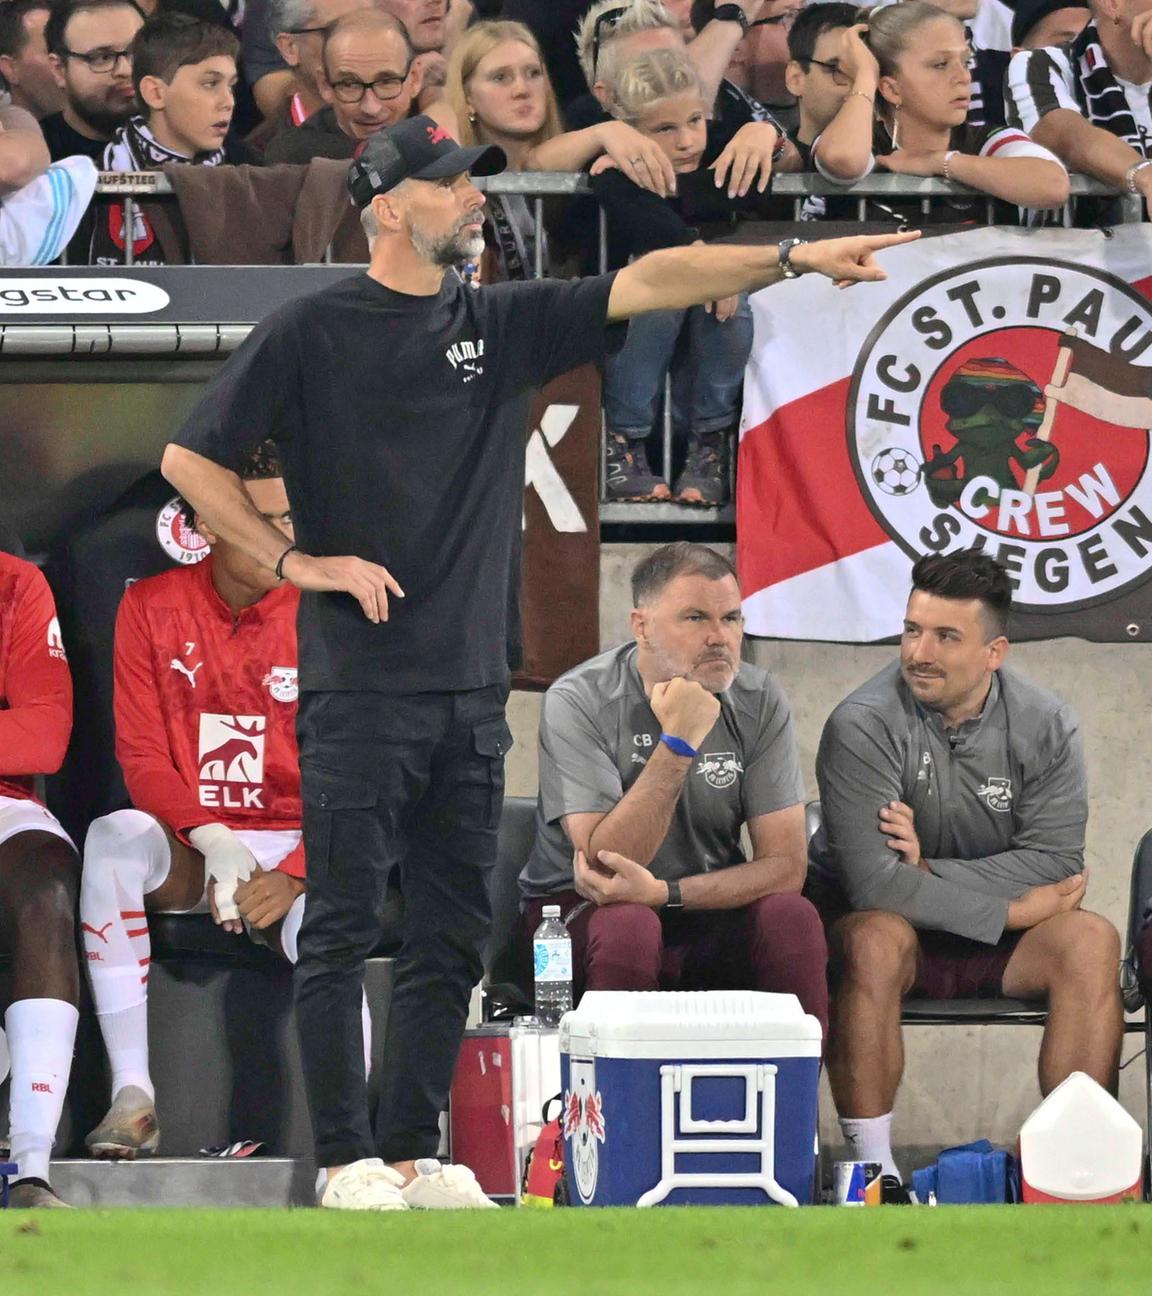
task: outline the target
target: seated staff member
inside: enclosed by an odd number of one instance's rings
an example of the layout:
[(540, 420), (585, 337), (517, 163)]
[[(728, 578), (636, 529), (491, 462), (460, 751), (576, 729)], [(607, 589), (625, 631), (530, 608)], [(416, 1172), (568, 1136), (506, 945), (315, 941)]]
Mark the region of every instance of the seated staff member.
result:
[[(843, 32), (838, 62), (853, 84), (841, 108), (811, 149), (816, 168), (828, 178), (852, 184), (878, 166), (897, 174), (944, 177), (1023, 208), (1045, 209), (1062, 206), (1070, 194), (1067, 172), (1057, 157), (1027, 138), (1020, 129), (966, 124), (972, 89), (969, 46), (960, 21), (924, 0), (911, 0), (869, 12), (868, 20)], [(973, 208), (982, 214), (982, 205), (951, 198), (933, 209), (933, 219), (953, 222), (973, 218)], [(872, 200), (869, 208), (901, 217), (901, 211)], [(919, 221), (919, 201), (911, 204)]]
[(1087, 880), (1084, 864), (1087, 791), (1077, 718), (1062, 700), (1004, 667), (1012, 589), (1005, 568), (977, 550), (923, 557), (914, 566), (899, 659), (841, 702), (825, 725), (816, 764), (825, 824), (812, 843), (813, 873), (808, 892), (819, 904), (829, 931), (833, 1001), (827, 1067), (843, 1131), (854, 1157), (882, 1163), (885, 1174), (899, 1178), (890, 1142), (891, 1115), (903, 1068), (900, 1004), (905, 995), (944, 999), (995, 995), (1047, 1001), (1049, 1013), (1039, 1057), (1040, 1088), (1045, 1095), (1076, 1069), (1115, 1092), (1123, 1022), (1118, 986), (1119, 939), (1108, 920), (1080, 908)]
[[(577, 994), (587, 989), (739, 988), (796, 993), (805, 1010), (827, 1025), (826, 949), (818, 914), (800, 894), (805, 867), (804, 793), (787, 702), (774, 679), (740, 659), (743, 617), (736, 573), (728, 559), (702, 545), (680, 542), (661, 547), (638, 565), (632, 577), (634, 642), (604, 653), (563, 676), (545, 695), (540, 728), (540, 790), (535, 849), (519, 880), (525, 899), (521, 930), (526, 958), (545, 903), (560, 903), (572, 938)], [(745, 860), (741, 828), (747, 827), (754, 858)]]
[(1152, 68), (1147, 24), (1142, 6), (1130, 10), (1113, 0), (1094, 0), (1089, 5), (1090, 21), (1067, 47), (1021, 50), (1010, 61), (1006, 82), (1007, 120), (1057, 155), (1073, 172), (1085, 174), (1109, 185), (1143, 197), (1146, 212), (1152, 210), (1152, 116), (1149, 96)]
[[(126, 591), (117, 620), (115, 659), (117, 753), (134, 807), (96, 819), (87, 835), (80, 908), (88, 973), (111, 1068), (112, 1107), (85, 1141), (96, 1158), (130, 1159), (157, 1151), (159, 1131), (148, 1061), (147, 990), (150, 949), (147, 912), (208, 912), (229, 931), (241, 932), (243, 922), (294, 961), (305, 890), (295, 718), (297, 697), (296, 616), (299, 592), (197, 522), (213, 550), (206, 560), (134, 584)], [(281, 469), (269, 442), (246, 460), (240, 472), (255, 507), (290, 540), (292, 527)]]
[(76, 956), (74, 913), (79, 876), (79, 856), (60, 823), (33, 797), (34, 776), (56, 772), (64, 759), (72, 726), (72, 685), (52, 596), (42, 575), (32, 564), (0, 551), (0, 942), (12, 961), (12, 992), (3, 1023), (11, 1058), (10, 1117), (10, 1157), (19, 1167), (9, 1201), (10, 1207), (65, 1207), (49, 1185), (49, 1160), (69, 1081), (78, 1016), (79, 973)]

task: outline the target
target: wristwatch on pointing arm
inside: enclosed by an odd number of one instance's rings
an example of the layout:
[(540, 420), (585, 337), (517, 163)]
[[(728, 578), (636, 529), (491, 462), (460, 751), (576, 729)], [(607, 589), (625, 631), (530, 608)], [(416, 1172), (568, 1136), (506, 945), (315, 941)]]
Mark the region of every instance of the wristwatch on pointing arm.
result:
[(713, 20), (724, 21), (734, 21), (740, 24), (743, 36), (747, 34), (750, 25), (746, 14), (741, 6), (735, 3), (725, 3), (717, 5), (713, 13)]
[(795, 279), (803, 272), (795, 267), (791, 261), (791, 252), (795, 247), (805, 244), (808, 240), (796, 238), (788, 238), (781, 241), (778, 245), (778, 265), (783, 277), (787, 279)]
[(668, 892), (668, 898), (664, 906), (665, 909), (675, 910), (684, 908), (681, 892), (680, 883), (674, 880), (666, 880), (666, 885)]

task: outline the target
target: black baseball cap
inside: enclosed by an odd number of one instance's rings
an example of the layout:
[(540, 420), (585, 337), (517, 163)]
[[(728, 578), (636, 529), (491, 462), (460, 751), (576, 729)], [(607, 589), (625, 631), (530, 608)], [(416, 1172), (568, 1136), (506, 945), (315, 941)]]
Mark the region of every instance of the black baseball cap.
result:
[(347, 182), (352, 201), (359, 208), (365, 208), (375, 195), (389, 191), (407, 179), (433, 180), (464, 173), (485, 176), (499, 173), (505, 169), (507, 160), (503, 149), (494, 145), (462, 148), (444, 127), (427, 115), (418, 115), (371, 134), (350, 169)]
[(1041, 20), (1050, 14), (1065, 9), (1088, 8), (1087, 0), (1019, 0), (1016, 5), (1011, 27), (1011, 40), (1014, 48), (1019, 48), (1032, 30)]

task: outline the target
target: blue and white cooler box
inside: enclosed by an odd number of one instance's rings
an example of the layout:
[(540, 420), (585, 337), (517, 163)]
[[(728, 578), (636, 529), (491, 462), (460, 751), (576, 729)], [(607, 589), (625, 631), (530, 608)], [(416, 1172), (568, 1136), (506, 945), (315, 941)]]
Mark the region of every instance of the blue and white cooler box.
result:
[(796, 996), (742, 991), (704, 992), (590, 992), (561, 1020), (560, 1035), (564, 1107), (562, 1117), (569, 1196), (572, 1205), (781, 1204), (793, 1206), (812, 1202), (816, 1163), (817, 1099), (822, 1032), (816, 1019), (804, 1013)]

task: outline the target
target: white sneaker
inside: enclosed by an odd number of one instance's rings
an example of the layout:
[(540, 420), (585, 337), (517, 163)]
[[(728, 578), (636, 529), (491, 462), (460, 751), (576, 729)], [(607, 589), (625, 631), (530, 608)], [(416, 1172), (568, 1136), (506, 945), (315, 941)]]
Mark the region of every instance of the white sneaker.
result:
[(109, 1110), (99, 1125), (88, 1134), (85, 1141), (91, 1155), (98, 1159), (131, 1159), (153, 1155), (158, 1149), (160, 1136), (154, 1099), (137, 1086), (128, 1085), (118, 1091)]
[(434, 1158), (423, 1158), (415, 1162), (416, 1177), (403, 1189), (402, 1196), (407, 1206), (414, 1209), (498, 1209), (498, 1205), (484, 1194), (471, 1170), (467, 1166), (451, 1164), (443, 1165)]
[(349, 1164), (329, 1178), (320, 1198), (319, 1205), (323, 1208), (347, 1210), (408, 1210), (408, 1205), (401, 1192), (404, 1182), (403, 1176), (378, 1158), (365, 1158)]

